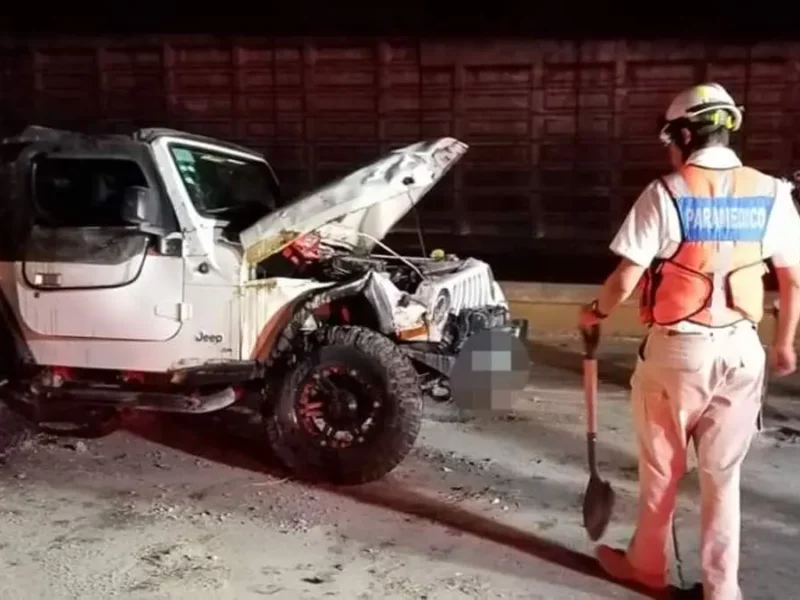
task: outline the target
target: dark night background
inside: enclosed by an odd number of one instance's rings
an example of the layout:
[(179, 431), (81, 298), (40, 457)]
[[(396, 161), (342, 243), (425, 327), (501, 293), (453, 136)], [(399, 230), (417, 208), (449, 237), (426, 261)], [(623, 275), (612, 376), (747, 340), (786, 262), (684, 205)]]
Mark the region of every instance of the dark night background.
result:
[[(263, 151), (279, 175), (288, 197), (356, 168), (390, 147), (433, 136), (452, 135), (471, 144), (471, 152), (421, 205), (420, 214), (428, 250), (438, 247), (491, 260), (498, 278), (589, 283), (601, 281), (615, 260), (604, 248), (643, 185), (668, 167), (656, 135), (656, 121), (675, 92), (701, 80), (715, 80), (726, 86), (748, 111), (735, 144), (746, 162), (774, 174), (788, 174), (800, 167), (800, 47), (788, 18), (694, 4), (682, 15), (673, 4), (663, 14), (653, 5), (625, 9), (594, 3), (589, 11), (576, 5), (470, 9), (464, 3), (417, 10), (413, 3), (356, 10), (340, 4), (266, 5), (260, 12), (243, 8), (209, 16), (188, 13), (175, 3), (173, 16), (154, 19), (144, 11), (121, 18), (74, 10), (68, 15), (8, 15), (0, 40), (0, 134), (11, 134), (30, 123), (95, 131), (127, 131), (140, 126), (169, 126), (237, 141)], [(419, 251), (412, 214), (387, 241), (401, 251)]]

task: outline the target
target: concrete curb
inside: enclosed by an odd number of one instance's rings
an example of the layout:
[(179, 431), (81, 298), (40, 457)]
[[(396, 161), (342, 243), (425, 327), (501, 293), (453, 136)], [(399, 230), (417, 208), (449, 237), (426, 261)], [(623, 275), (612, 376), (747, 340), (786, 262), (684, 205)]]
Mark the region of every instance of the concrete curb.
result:
[[(600, 289), (600, 285), (559, 284), (528, 282), (499, 282), (505, 293), (514, 318), (525, 318), (530, 321), (529, 338), (536, 336), (575, 336), (577, 312), (580, 306), (596, 297)], [(638, 321), (638, 299), (634, 299), (628, 301), (618, 308), (604, 324), (603, 329), (604, 336), (613, 337), (639, 337), (645, 333), (645, 329)], [(761, 339), (765, 341), (771, 339), (774, 327), (772, 318), (764, 318), (758, 331)], [(773, 292), (767, 292), (765, 301), (769, 306), (778, 295)]]

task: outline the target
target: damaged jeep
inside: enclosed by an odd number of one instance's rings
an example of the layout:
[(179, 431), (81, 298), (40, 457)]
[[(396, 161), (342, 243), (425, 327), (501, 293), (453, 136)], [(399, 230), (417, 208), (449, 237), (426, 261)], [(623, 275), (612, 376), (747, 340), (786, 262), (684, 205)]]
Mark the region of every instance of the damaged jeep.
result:
[(0, 274), (2, 321), (0, 435), (12, 436), (8, 424), (22, 413), (35, 423), (52, 422), (76, 412), (102, 420), (127, 410), (206, 414), (255, 397), (263, 417), (265, 437), (276, 456), (298, 477), (352, 485), (380, 478), (403, 461), (418, 437), (425, 397), (447, 398), (449, 374), (462, 346), (477, 330), (504, 329), (523, 337), (528, 323), (510, 320), (507, 301), (486, 262), (449, 256), (413, 257), (398, 255), (381, 240), (464, 155), (468, 146), (452, 137), (417, 143), (396, 150), (357, 171), (296, 200), (283, 203), (277, 178), (261, 153), (222, 141), (168, 129), (144, 129), (129, 135), (90, 135), (41, 127), (30, 127), (0, 144)]

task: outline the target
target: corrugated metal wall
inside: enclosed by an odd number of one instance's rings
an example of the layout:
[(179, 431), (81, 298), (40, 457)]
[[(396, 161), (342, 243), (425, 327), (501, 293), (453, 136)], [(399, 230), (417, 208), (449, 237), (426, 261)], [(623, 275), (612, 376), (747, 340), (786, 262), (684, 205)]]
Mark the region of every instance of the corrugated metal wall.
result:
[(739, 138), (745, 161), (772, 172), (788, 172), (800, 159), (793, 132), (800, 89), (798, 47), (785, 43), (745, 47), (677, 42), (396, 39), (262, 38), (143, 36), (134, 38), (6, 40), (0, 53), (0, 127), (7, 132), (30, 122), (71, 127), (124, 130), (134, 125), (166, 125), (235, 140), (265, 151), (290, 194), (321, 183), (398, 144), (432, 136), (454, 135), (473, 146), (463, 165), (421, 207), (427, 236), (449, 241), (466, 240), (475, 251), (545, 246), (569, 252), (606, 242), (643, 185), (665, 168), (665, 154), (655, 138), (656, 119), (672, 96), (684, 86), (706, 79), (721, 81), (747, 108), (745, 127)]

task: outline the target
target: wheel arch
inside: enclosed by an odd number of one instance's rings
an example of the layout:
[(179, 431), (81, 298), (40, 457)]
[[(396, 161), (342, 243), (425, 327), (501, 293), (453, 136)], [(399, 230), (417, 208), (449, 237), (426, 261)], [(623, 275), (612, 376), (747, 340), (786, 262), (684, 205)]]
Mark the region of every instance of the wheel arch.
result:
[(392, 303), (380, 280), (368, 272), (362, 279), (363, 284), (334, 299), (333, 301), (349, 308), (355, 313), (349, 324), (368, 327), (388, 336), (392, 334), (394, 330), (393, 310)]
[(265, 345), (257, 359), (265, 363), (266, 368), (275, 367), (287, 360), (298, 346), (302, 326), (320, 307), (360, 295), (367, 284), (371, 274), (367, 274), (359, 278), (322, 290), (313, 290), (297, 299), (283, 317), (280, 322), (282, 326), (277, 328), (274, 343)]

